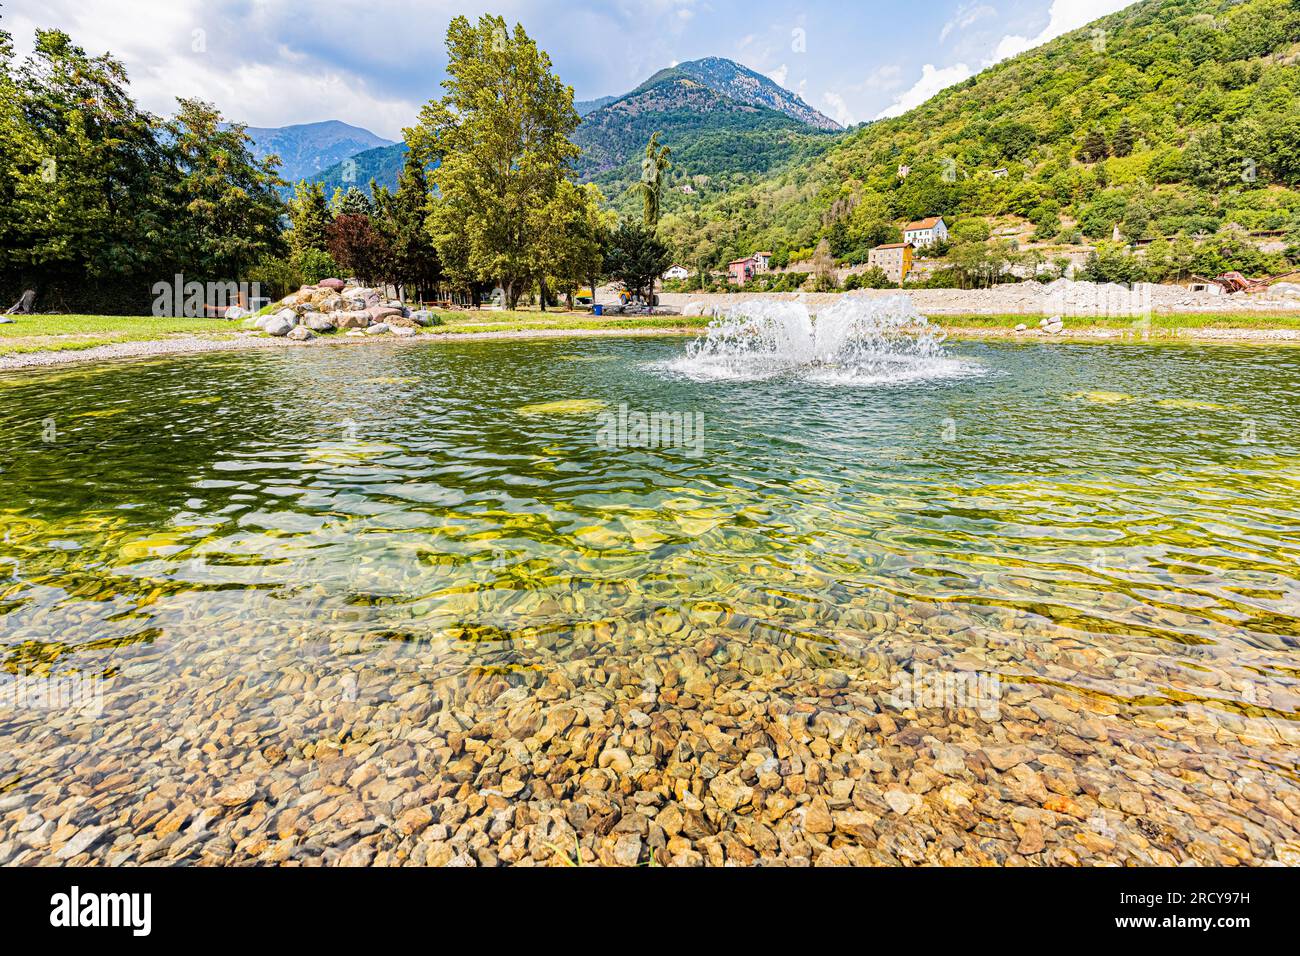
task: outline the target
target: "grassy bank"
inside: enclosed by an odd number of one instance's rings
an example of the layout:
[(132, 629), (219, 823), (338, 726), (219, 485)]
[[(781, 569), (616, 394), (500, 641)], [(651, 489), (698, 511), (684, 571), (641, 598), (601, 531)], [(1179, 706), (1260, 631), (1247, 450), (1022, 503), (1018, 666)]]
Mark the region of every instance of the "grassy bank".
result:
[(0, 354), (17, 354), (33, 352), (82, 350), (109, 344), (160, 339), (175, 335), (216, 334), (232, 335), (235, 324), (216, 319), (181, 318), (141, 316), (49, 315), (13, 315), (13, 324), (0, 324)]

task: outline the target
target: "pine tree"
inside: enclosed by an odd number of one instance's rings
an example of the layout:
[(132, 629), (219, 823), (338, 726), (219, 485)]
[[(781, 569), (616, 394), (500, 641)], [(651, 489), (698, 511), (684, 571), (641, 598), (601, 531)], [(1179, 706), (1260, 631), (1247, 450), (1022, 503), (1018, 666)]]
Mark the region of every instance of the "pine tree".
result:
[(1115, 157), (1128, 157), (1132, 152), (1136, 137), (1134, 130), (1128, 119), (1122, 119), (1111, 140), (1111, 151)]
[(325, 252), (326, 230), (332, 218), (322, 184), (301, 181), (296, 184), (294, 197), (287, 203), (291, 227), (287, 237), (292, 257), (299, 258), (309, 252)]
[(241, 281), (255, 262), (282, 249), (279, 221), (285, 207), (275, 187), (283, 185), (277, 174), (278, 158), (273, 156), (259, 161), (249, 150), (250, 141), (242, 124), (226, 124), (215, 107), (200, 100), (180, 98), (176, 115), (168, 124), (178, 181), (176, 185), (177, 201), (185, 213), (175, 234), (176, 247), (181, 250), (188, 268), (210, 280)]

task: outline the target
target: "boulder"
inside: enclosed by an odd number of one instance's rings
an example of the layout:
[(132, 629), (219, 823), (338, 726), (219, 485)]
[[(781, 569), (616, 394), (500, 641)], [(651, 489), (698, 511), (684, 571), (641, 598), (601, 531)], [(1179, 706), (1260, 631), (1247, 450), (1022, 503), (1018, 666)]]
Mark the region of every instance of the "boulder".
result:
[(344, 312), (331, 313), (328, 317), (334, 322), (336, 328), (344, 330), (353, 329), (365, 329), (370, 323), (369, 316), (364, 312)]
[(412, 317), (408, 317), (398, 313), (383, 317), (381, 320), (394, 329), (399, 328), (409, 328), (413, 329), (419, 327), (419, 323)]
[(376, 306), (367, 308), (365, 312), (373, 323), (385, 321), (391, 317), (402, 316), (401, 310), (389, 307)]
[(242, 320), (250, 316), (251, 312), (237, 305), (228, 308), (224, 316), (227, 321), (237, 321)]
[(305, 325), (300, 325), (295, 327), (288, 332), (286, 337), (291, 340), (298, 341), (306, 341), (316, 338), (315, 334)]
[(294, 324), (280, 315), (269, 316), (269, 321), (262, 327), (269, 335), (278, 337), (285, 336), (296, 327)]
[(316, 312), (312, 312), (303, 317), (303, 325), (313, 332), (320, 333), (327, 333), (336, 330), (336, 323), (330, 316)]
[(415, 326), (397, 326), (390, 329), (395, 336), (408, 337), (418, 334)]
[(345, 308), (350, 311), (364, 311), (367, 307), (366, 301), (364, 297), (356, 295), (350, 292), (345, 299)]
[(365, 330), (365, 333), (369, 335), (379, 335), (388, 333), (390, 329), (389, 325), (381, 322), (371, 326)]
[(274, 317), (280, 318), (291, 323), (292, 326), (298, 324), (298, 317), (300, 313), (296, 307), (278, 310), (280, 311), (274, 313)]
[(347, 311), (347, 302), (341, 295), (330, 293), (319, 298), (315, 303), (318, 311), (326, 313), (343, 311)]
[(442, 319), (435, 313), (429, 310), (416, 310), (411, 312), (411, 318), (417, 322), (420, 326), (434, 326), (443, 324)]
[(337, 291), (341, 291), (345, 288), (345, 284), (343, 280), (338, 278), (327, 278), (322, 280), (317, 284), (319, 288), (327, 289)]

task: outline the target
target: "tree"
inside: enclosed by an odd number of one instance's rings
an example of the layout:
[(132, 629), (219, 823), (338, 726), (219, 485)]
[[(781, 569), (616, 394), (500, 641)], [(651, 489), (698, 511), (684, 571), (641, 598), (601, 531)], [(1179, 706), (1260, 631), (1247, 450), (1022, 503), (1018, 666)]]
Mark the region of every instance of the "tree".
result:
[(1132, 152), (1136, 137), (1133, 128), (1128, 119), (1122, 119), (1111, 140), (1111, 150), (1116, 157), (1128, 157)]
[(598, 188), (591, 184), (581, 187), (565, 180), (560, 186), (554, 198), (540, 214), (542, 222), (538, 224), (538, 233), (541, 238), (537, 251), (540, 261), (541, 288), (543, 305), (549, 288), (567, 295), (572, 307), (574, 294), (580, 285), (588, 282), (594, 289), (603, 266), (603, 252), (608, 232), (607, 215), (600, 210), (603, 198)]
[(644, 224), (652, 230), (657, 228), (660, 220), (663, 182), (663, 174), (671, 168), (670, 156), (672, 151), (666, 146), (659, 147), (660, 132), (656, 131), (651, 136), (646, 148), (642, 166), (641, 181), (637, 184), (643, 198)]
[(285, 208), (275, 187), (285, 185), (277, 174), (278, 156), (256, 159), (248, 148), (251, 141), (242, 124), (224, 124), (216, 108), (197, 99), (179, 99), (177, 116), (167, 124), (176, 172), (176, 202), (185, 215), (175, 225), (172, 242), (189, 268), (209, 277), (229, 281), (242, 279), (254, 263), (281, 250), (280, 220)]
[(568, 139), (579, 123), (571, 90), (553, 74), (549, 58), (517, 23), (512, 34), (501, 17), (482, 16), (475, 27), (463, 15), (451, 21), (447, 34), (448, 62), (444, 96), (423, 107), (417, 126), (405, 131), (408, 145), (426, 165), (438, 164), (430, 176), (438, 197), (432, 204), (428, 230), (444, 261), (452, 264), (466, 281), (500, 279), (508, 308), (515, 308), (522, 288), (542, 271), (535, 249), (545, 218), (540, 212), (554, 199), (579, 151)]
[(413, 293), (418, 300), (424, 300), (444, 277), (438, 253), (426, 227), (430, 204), (430, 194), (427, 176), (423, 163), (414, 153), (408, 151), (395, 194), (383, 188), (376, 193), (376, 226), (382, 237), (386, 258), (383, 266), (384, 278), (398, 287), (403, 300), (408, 293)]
[(629, 293), (639, 295), (648, 303), (653, 302), (653, 285), (671, 263), (671, 249), (652, 230), (641, 224), (624, 221), (610, 235), (604, 258), (604, 268), (607, 275), (621, 283)]
[(835, 274), (835, 261), (832, 255), (829, 242), (823, 238), (819, 243), (813, 257), (814, 279), (814, 292), (832, 292), (839, 290), (839, 283)]
[(1079, 158), (1086, 163), (1095, 163), (1105, 159), (1109, 156), (1110, 150), (1104, 132), (1094, 127), (1085, 137), (1084, 141), (1079, 150)]
[[(329, 205), (331, 213), (336, 216), (341, 215), (359, 215), (370, 216), (373, 211), (373, 203), (366, 193), (356, 186), (350, 186), (346, 191), (337, 187)], [(374, 185), (373, 179), (371, 185), (373, 195)]]
[(296, 260), (309, 252), (325, 252), (326, 230), (333, 218), (321, 183), (311, 183), (301, 181), (296, 184), (294, 197), (288, 201), (288, 213), (291, 225), (287, 238), (291, 254)]
[(341, 267), (352, 275), (369, 284), (382, 277), (383, 265), (386, 258), (386, 251), (383, 240), (368, 216), (352, 213), (345, 213), (335, 217), (327, 230), (327, 247), (330, 254)]
[(0, 150), (6, 167), (0, 171), (0, 195), (6, 205), (4, 259), (35, 282), (95, 280), (160, 272), (159, 261), (168, 253), (163, 224), (169, 220), (165, 192), (166, 163), (155, 117), (138, 109), (128, 93), (125, 67), (110, 56), (90, 57), (60, 30), (37, 30), (32, 54), (14, 76), (9, 71), (11, 52), (7, 33), (0, 40), (3, 75), (0, 84)]

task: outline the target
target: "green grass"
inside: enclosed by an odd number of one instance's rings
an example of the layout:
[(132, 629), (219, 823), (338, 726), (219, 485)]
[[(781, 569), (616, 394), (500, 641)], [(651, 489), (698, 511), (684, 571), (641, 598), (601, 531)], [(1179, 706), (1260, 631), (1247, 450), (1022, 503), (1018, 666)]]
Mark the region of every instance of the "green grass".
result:
[(539, 330), (579, 330), (697, 329), (707, 326), (709, 319), (704, 317), (658, 316), (593, 316), (588, 313), (576, 313), (517, 311), (480, 311), (438, 311), (444, 325), (432, 327), (429, 331), (439, 334), (534, 331)]
[(108, 344), (159, 339), (178, 334), (231, 334), (239, 325), (216, 319), (139, 316), (49, 315), (17, 315), (13, 324), (0, 324), (0, 355), (45, 351), (81, 350)]

